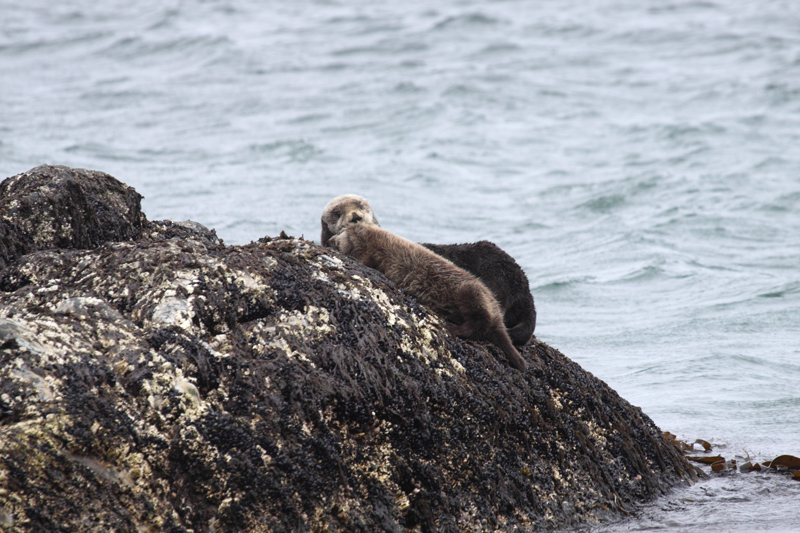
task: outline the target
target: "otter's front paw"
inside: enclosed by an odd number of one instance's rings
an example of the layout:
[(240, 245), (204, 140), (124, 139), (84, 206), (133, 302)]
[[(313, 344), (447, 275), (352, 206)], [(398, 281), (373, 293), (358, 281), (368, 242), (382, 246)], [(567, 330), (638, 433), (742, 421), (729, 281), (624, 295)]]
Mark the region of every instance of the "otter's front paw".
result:
[(328, 246), (336, 250), (341, 251), (341, 247), (344, 236), (343, 234), (341, 234), (330, 237), (327, 242), (327, 246)]

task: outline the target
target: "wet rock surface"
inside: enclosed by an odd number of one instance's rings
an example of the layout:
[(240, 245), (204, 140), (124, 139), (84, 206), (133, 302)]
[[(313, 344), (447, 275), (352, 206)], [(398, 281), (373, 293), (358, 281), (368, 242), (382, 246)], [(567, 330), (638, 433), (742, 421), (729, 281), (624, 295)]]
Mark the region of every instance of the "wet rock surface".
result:
[(88, 204), (98, 216), (74, 211), (70, 231), (59, 225), (43, 240), (51, 211), (22, 210), (17, 190), (65, 174), (86, 179), (92, 196), (134, 191), (106, 175), (57, 167), (41, 167), (0, 184), (0, 215), (7, 263), (0, 273), (0, 526), (10, 531), (505, 531), (576, 526), (618, 517), (676, 484), (695, 479), (694, 470), (644, 413), (554, 349), (534, 339), (520, 350), (524, 358), (538, 357), (544, 365), (521, 374), (505, 366), (493, 346), (450, 337), (441, 321), (375, 271), (312, 242), (283, 236), (241, 246), (225, 246), (214, 233), (194, 223), (147, 222), (137, 205), (120, 200), (113, 232), (102, 220), (115, 214)]

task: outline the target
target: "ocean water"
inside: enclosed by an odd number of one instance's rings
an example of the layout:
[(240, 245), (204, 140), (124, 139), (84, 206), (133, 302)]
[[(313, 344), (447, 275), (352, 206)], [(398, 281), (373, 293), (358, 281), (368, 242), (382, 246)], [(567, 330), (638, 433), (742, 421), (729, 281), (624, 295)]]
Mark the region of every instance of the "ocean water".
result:
[[(192, 219), (214, 228), (227, 244), (243, 244), (282, 231), (318, 241), (320, 211), (333, 196), (352, 192), (369, 198), (383, 227), (413, 240), (435, 242), (494, 241), (515, 257), (528, 275), (538, 308), (537, 337), (564, 352), (680, 438), (712, 440), (723, 456), (768, 460), (780, 454), (800, 454), (800, 3), (790, 0), (595, 0), (384, 2), (348, 0), (274, 2), (195, 0), (88, 1), (0, 0), (0, 179), (48, 163), (102, 170), (137, 188), (149, 219)], [(738, 473), (677, 490), (623, 521), (598, 528), (610, 531), (796, 531), (800, 484), (780, 475)]]

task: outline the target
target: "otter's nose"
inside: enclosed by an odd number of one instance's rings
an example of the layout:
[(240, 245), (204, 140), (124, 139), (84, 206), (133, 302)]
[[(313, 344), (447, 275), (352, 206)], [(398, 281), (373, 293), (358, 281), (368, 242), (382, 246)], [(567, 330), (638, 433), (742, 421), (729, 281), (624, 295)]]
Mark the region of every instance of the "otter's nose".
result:
[(357, 213), (353, 213), (351, 220), (351, 222), (356, 223), (362, 220), (362, 217)]

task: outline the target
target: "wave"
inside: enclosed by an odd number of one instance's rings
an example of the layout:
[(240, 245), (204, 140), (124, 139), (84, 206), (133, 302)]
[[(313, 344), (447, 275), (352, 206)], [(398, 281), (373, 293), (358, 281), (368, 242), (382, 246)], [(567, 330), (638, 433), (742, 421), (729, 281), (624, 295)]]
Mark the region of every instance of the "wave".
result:
[(485, 27), (493, 27), (505, 22), (497, 18), (478, 12), (449, 16), (437, 23), (432, 29), (436, 31), (445, 30), (461, 30)]

